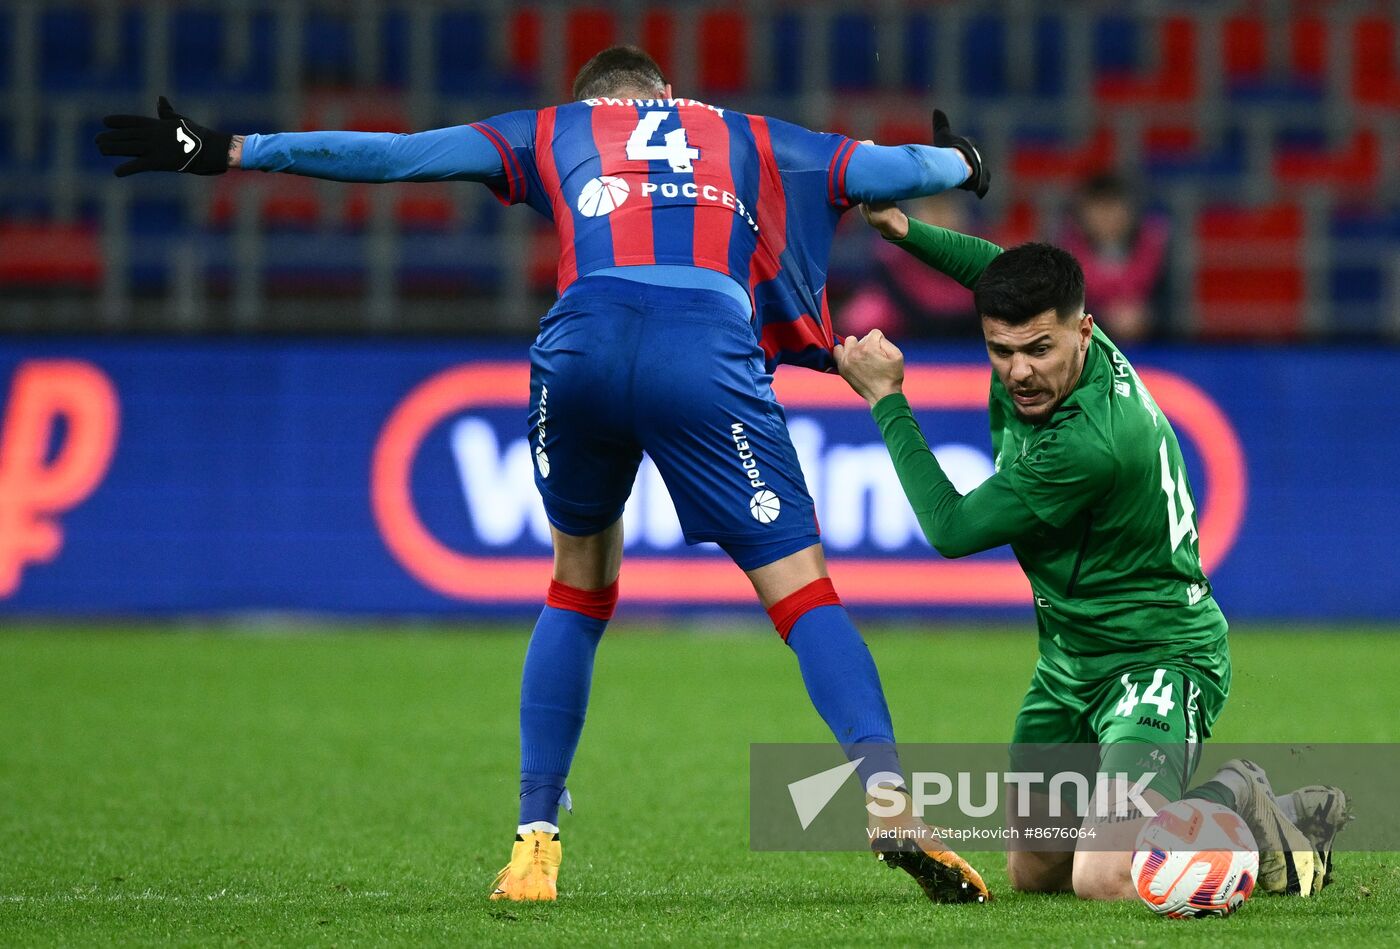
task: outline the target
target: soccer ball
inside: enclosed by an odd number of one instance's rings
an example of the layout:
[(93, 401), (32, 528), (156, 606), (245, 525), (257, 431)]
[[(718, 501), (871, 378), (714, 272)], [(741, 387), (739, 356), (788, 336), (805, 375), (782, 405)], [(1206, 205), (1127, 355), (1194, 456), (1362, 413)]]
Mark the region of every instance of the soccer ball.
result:
[(1257, 844), (1241, 816), (1226, 807), (1202, 800), (1179, 800), (1160, 810), (1139, 835), (1130, 871), (1138, 897), (1155, 913), (1173, 918), (1227, 916), (1237, 910), (1251, 894), (1257, 878), (1259, 859)]

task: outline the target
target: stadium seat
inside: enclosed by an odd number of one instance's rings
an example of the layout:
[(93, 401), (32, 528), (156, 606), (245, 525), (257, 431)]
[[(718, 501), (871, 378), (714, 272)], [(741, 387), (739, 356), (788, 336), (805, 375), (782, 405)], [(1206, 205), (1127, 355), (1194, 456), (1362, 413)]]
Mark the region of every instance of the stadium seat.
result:
[(1328, 274), (1328, 294), (1332, 305), (1333, 317), (1330, 330), (1334, 335), (1369, 337), (1385, 332), (1390, 316), (1386, 308), (1388, 274), (1384, 267), (1375, 263), (1353, 263), (1335, 258)]
[[(565, 45), (566, 55), (565, 84), (570, 83), (579, 70), (596, 52), (613, 44), (618, 41), (616, 20), (613, 12), (605, 8), (578, 8), (569, 10), (566, 19)], [(568, 88), (562, 91), (567, 95)]]
[(1359, 17), (1353, 28), (1353, 63), (1352, 94), (1357, 102), (1370, 105), (1391, 106), (1400, 105), (1400, 73), (1395, 62), (1396, 28), (1393, 18), (1385, 16)]
[(1162, 20), (1157, 31), (1158, 57), (1155, 71), (1143, 75), (1138, 69), (1130, 72), (1117, 68), (1103, 69), (1095, 84), (1095, 96), (1104, 104), (1119, 106), (1132, 106), (1186, 102), (1194, 98), (1197, 92), (1197, 24), (1186, 16), (1173, 16)]
[(1324, 17), (1314, 14), (1304, 14), (1293, 17), (1289, 27), (1290, 63), (1293, 74), (1301, 80), (1319, 86), (1324, 83), (1328, 69), (1329, 26)]
[(931, 130), (929, 119), (923, 116), (912, 117), (905, 110), (897, 110), (894, 115), (884, 114), (874, 132), (874, 140), (879, 143), (888, 145), (907, 143), (921, 143), (929, 141)]
[(97, 227), (90, 223), (65, 224), (43, 221), (27, 222), (0, 222), (0, 286), (48, 286), (61, 285), (94, 287), (101, 283), (104, 268)]
[(299, 128), (305, 130), (340, 128), (358, 131), (403, 133), (413, 131), (408, 119), (408, 106), (400, 96), (373, 90), (346, 92), (336, 90), (309, 93), (305, 98), (298, 124)]
[[(14, 48), (15, 37), (14, 17), (12, 11), (7, 8), (0, 8), (0, 50), (8, 51)], [(4, 69), (0, 71), (0, 90), (7, 89), (10, 83), (12, 70)]]
[(1268, 45), (1268, 24), (1257, 14), (1230, 16), (1223, 26), (1223, 75), (1228, 93), (1234, 101), (1253, 104), (1305, 104), (1319, 102), (1325, 93), (1321, 66), (1325, 61), (1325, 24), (1315, 18), (1301, 17), (1289, 23), (1289, 51), (1288, 68), (1271, 70)]
[(1226, 129), (1218, 145), (1188, 150), (1170, 149), (1149, 149), (1144, 156), (1143, 169), (1151, 179), (1160, 184), (1187, 179), (1196, 181), (1219, 192), (1227, 192), (1237, 187), (1248, 171), (1246, 146), (1242, 130), (1233, 127)]
[(878, 52), (875, 19), (867, 12), (843, 12), (831, 17), (827, 35), (827, 55), (830, 71), (828, 82), (833, 90), (840, 93), (873, 92), (877, 86), (876, 57)]
[(372, 188), (387, 187), (392, 189), (390, 204), (397, 229), (406, 233), (443, 233), (454, 229), (458, 217), (450, 185), (445, 183), (416, 183), (383, 186), (369, 185), (347, 185), (342, 188), (342, 220), (349, 228), (358, 229), (368, 226), (372, 217)]
[(726, 96), (741, 92), (749, 86), (750, 76), (748, 60), (748, 23), (742, 12), (728, 10), (704, 12), (700, 17), (698, 53), (700, 90), (704, 95)]
[(175, 90), (184, 93), (257, 94), (271, 92), (275, 82), (276, 23), (273, 14), (264, 9), (248, 13), (249, 42), (246, 60), (230, 62), (226, 47), (230, 27), (227, 15), (216, 11), (199, 9), (182, 9), (171, 14), (169, 60)]
[[(1339, 16), (1314, 1), (1234, 4), (1217, 11), (1203, 0), (1171, 7), (1041, 6), (1023, 23), (1012, 8), (975, 7), (953, 13), (947, 2), (876, 9), (849, 1), (832, 6), (662, 3), (626, 13), (598, 0), (560, 7), (527, 0), (519, 4), (438, 3), (428, 6), (432, 84), (445, 98), (418, 120), (440, 125), (465, 120), (448, 110), (467, 104), (491, 108), (558, 98), (545, 84), (565, 78), (602, 45), (635, 38), (673, 73), (682, 43), (692, 47), (694, 70), (681, 92), (736, 105), (746, 102), (826, 128), (846, 128), (887, 142), (928, 140), (925, 99), (938, 97), (940, 30), (955, 30), (960, 61), (953, 80), (969, 100), (959, 126), (1006, 149), (1002, 231), (1026, 238), (1039, 232), (1037, 188), (1063, 193), (1086, 175), (1138, 157), (1145, 202), (1161, 201), (1165, 189), (1187, 188), (1211, 209), (1181, 227), (1194, 229), (1203, 249), (1190, 280), (1202, 301), (1202, 326), (1219, 336), (1301, 332), (1304, 275), (1332, 306), (1338, 333), (1384, 331), (1397, 297), (1384, 251), (1400, 246), (1400, 216), (1367, 204), (1394, 189), (1400, 166), (1386, 151), (1387, 110), (1400, 107), (1400, 21), (1377, 2)], [(31, 43), (38, 89), (56, 109), (0, 116), (0, 171), (11, 184), (0, 193), (0, 221), (34, 224), (101, 192), (114, 162), (87, 146), (102, 111), (146, 109), (148, 26), (161, 15), (171, 99), (208, 123), (236, 132), (292, 127), (410, 131), (403, 93), (414, 86), (416, 5), (406, 0), (372, 0), (368, 5), (252, 3), (101, 4), (86, 0), (32, 0), (32, 6), (0, 3), (0, 49)], [(183, 189), (165, 201), (136, 185), (127, 226), (144, 249), (132, 254), (131, 272), (166, 279), (156, 241), (162, 231), (190, 236), (208, 201), (214, 241), (228, 240), (241, 200), (255, 201), (265, 235), (288, 238), (295, 255), (315, 231), (361, 242), (372, 219), (372, 190), (277, 176), (228, 176), (207, 189)], [(500, 233), (501, 209), (488, 200), (461, 202), (458, 185), (393, 188), (388, 207), (404, 246), (490, 244)], [(1240, 207), (1241, 195), (1302, 195), (1323, 203), (1332, 235), (1319, 263), (1300, 264), (1304, 236), (1269, 234), (1298, 209)], [(412, 286), (499, 284), (499, 268), (464, 277), (405, 250), (399, 269)], [(357, 15), (376, 17), (380, 68), (369, 89), (350, 91), (362, 76)], [(297, 96), (282, 98), (281, 28), (302, 16), (293, 67), (300, 80)], [(901, 73), (889, 78), (877, 63), (885, 16), (898, 18)], [(553, 238), (545, 235), (529, 262), (539, 286), (552, 286)], [(1088, 34), (1088, 89), (1068, 58)], [(1224, 97), (1203, 100), (1199, 78), (1209, 72), (1222, 77)], [(878, 96), (886, 77), (911, 97), (901, 101)], [(341, 283), (345, 266), (306, 269)], [(11, 92), (17, 71), (0, 68), (0, 92)], [(826, 63), (806, 57), (814, 41), (823, 44)], [(54, 173), (59, 162), (73, 165), (78, 181)], [(1105, 106), (1085, 128), (1082, 106)], [(1198, 43), (1203, 30), (1219, 28), (1219, 42)], [(1198, 63), (1197, 56), (1214, 50), (1219, 63)], [(1347, 69), (1340, 87), (1330, 73)]]
[(127, 218), (129, 233), (136, 236), (149, 235), (170, 236), (183, 235), (188, 226), (188, 207), (180, 197), (156, 197), (141, 195), (132, 199), (128, 209)]
[(935, 19), (925, 11), (911, 11), (905, 19), (902, 32), (903, 50), (903, 65), (902, 86), (907, 92), (926, 93), (931, 89), (937, 67), (937, 25)]
[(379, 22), (380, 84), (386, 88), (400, 90), (408, 86), (411, 79), (409, 25), (409, 18), (403, 9), (391, 9), (384, 12)]
[(526, 9), (514, 10), (505, 28), (507, 55), (507, 76), (513, 81), (524, 84), (539, 74), (540, 54), (540, 23), (539, 10)]
[(1056, 15), (1043, 15), (1037, 18), (1034, 30), (1034, 51), (1033, 94), (1048, 98), (1062, 97), (1066, 92), (1066, 71), (1065, 27), (1063, 17)]
[(1400, 207), (1377, 208), (1361, 204), (1342, 206), (1332, 215), (1329, 228), (1328, 296), (1332, 305), (1332, 333), (1344, 336), (1370, 336), (1392, 332), (1396, 315), (1394, 308), (1400, 301), (1400, 287), (1393, 286), (1397, 258), (1393, 248), (1400, 235)]
[(963, 94), (973, 98), (1004, 97), (1009, 91), (1007, 61), (1008, 47), (1005, 18), (994, 14), (979, 14), (969, 18), (964, 31), (961, 84)]
[(354, 79), (356, 67), (355, 60), (356, 55), (351, 24), (345, 15), (335, 14), (323, 9), (313, 9), (306, 15), (302, 36), (301, 74), (304, 82), (314, 85), (346, 85)]
[(1208, 338), (1286, 339), (1299, 337), (1303, 330), (1304, 275), (1301, 261), (1303, 229), (1302, 213), (1295, 205), (1279, 205), (1253, 209), (1214, 207), (1202, 211), (1197, 220), (1196, 234), (1199, 262), (1196, 278), (1197, 333)]
[(40, 78), (43, 88), (51, 92), (70, 91), (92, 85), (96, 78), (96, 36), (95, 13), (83, 6), (45, 10), (39, 18), (39, 54)]
[[(478, 253), (484, 235), (473, 231), (456, 230), (450, 233), (405, 233), (399, 244), (399, 257), (396, 268), (396, 281), (400, 291), (413, 296), (425, 297), (456, 296), (494, 289), (500, 285), (502, 266), (499, 258)], [(552, 290), (552, 281), (543, 289)]]
[(1142, 142), (1144, 155), (1167, 161), (1185, 156), (1189, 156), (1200, 149), (1200, 134), (1198, 128), (1192, 125), (1154, 123), (1144, 128)]
[(1010, 203), (1000, 223), (994, 230), (998, 241), (1004, 246), (1010, 246), (1032, 240), (1046, 233), (1036, 208), (1030, 201), (1022, 199)]
[[(674, 54), (676, 27), (676, 20), (672, 11), (665, 9), (653, 9), (647, 11), (641, 18), (639, 33), (640, 45), (650, 53), (667, 77), (673, 77), (675, 62)], [(699, 55), (703, 58), (703, 50)]]
[(255, 179), (242, 175), (229, 175), (217, 179), (209, 208), (209, 223), (216, 228), (233, 228), (240, 207), (260, 194), (259, 219), (268, 230), (304, 231), (316, 229), (323, 221), (323, 207), (317, 183), (311, 179), (289, 175), (259, 176)]
[(1116, 162), (1117, 144), (1115, 132), (1107, 126), (1100, 126), (1085, 143), (1077, 145), (1064, 145), (1039, 137), (1033, 132), (1017, 141), (1010, 160), (1010, 168), (1015, 181), (1025, 183), (1048, 181), (1074, 183), (1094, 173), (1113, 168)]
[(766, 86), (774, 95), (793, 96), (801, 93), (804, 79), (803, 68), (804, 58), (803, 43), (805, 24), (802, 17), (794, 11), (785, 10), (775, 14), (770, 25), (771, 46), (768, 58), (770, 82), (757, 84), (762, 88)]
[(1379, 186), (1382, 168), (1382, 159), (1380, 145), (1377, 135), (1369, 129), (1359, 129), (1343, 147), (1330, 152), (1324, 149), (1282, 148), (1274, 155), (1273, 174), (1281, 185), (1310, 187), (1323, 186), (1356, 191), (1371, 192)]
[(1223, 26), (1223, 72), (1227, 82), (1258, 82), (1264, 79), (1268, 70), (1267, 25), (1260, 16), (1251, 14), (1227, 17)]
[(293, 231), (273, 232), (266, 234), (267, 255), (263, 276), (269, 293), (291, 297), (327, 296), (357, 296), (363, 292), (366, 278), (366, 244), (363, 237), (348, 232), (330, 231), (312, 234)]
[(492, 87), (493, 74), (489, 43), (489, 22), (485, 14), (478, 11), (454, 9), (440, 12), (435, 25), (434, 38), (436, 54), (435, 78), (438, 91), (453, 95), (478, 95)]

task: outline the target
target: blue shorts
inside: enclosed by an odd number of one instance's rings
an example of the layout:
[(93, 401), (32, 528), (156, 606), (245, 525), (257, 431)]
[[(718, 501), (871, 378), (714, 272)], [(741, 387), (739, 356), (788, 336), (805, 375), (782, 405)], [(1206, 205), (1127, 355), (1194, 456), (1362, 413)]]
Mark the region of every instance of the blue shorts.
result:
[(536, 463), (534, 477), (551, 524), (567, 534), (583, 536), (599, 532), (620, 518), (644, 451), (653, 459), (675, 506), (687, 543), (716, 542), (746, 571), (767, 564), (819, 542), (814, 507), (747, 315), (733, 299), (714, 291), (655, 286), (595, 275), (579, 279), (546, 315), (531, 354), (530, 440)]

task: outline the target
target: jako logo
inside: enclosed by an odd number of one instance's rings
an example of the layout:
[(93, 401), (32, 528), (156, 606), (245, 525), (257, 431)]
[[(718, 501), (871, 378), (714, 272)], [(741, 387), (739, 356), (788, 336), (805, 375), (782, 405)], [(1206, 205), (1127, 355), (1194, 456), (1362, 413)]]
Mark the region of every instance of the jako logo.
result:
[[(100, 484), (109, 467), (117, 441), (119, 414), (117, 392), (108, 377), (92, 364), (70, 360), (32, 360), (21, 363), (14, 375), (0, 435), (0, 597), (12, 596), (18, 589), (25, 564), (51, 562), (62, 549), (63, 537), (57, 516), (84, 501)], [(54, 440), (61, 421), (63, 437), (55, 447)]]
[[(527, 435), (503, 437), (499, 429), (500, 409), (528, 410), (529, 370), (524, 362), (472, 362), (446, 369), (412, 390), (384, 423), (374, 456), (371, 493), (374, 516), (388, 550), (410, 575), (435, 592), (463, 601), (532, 604), (539, 600), (550, 576), (549, 526), (532, 482), (539, 459)], [(841, 555), (835, 570), (844, 601), (905, 606), (1022, 604), (1031, 596), (1023, 572), (1010, 559), (941, 560), (929, 551), (879, 438), (855, 444), (835, 438), (864, 407), (838, 377), (787, 370), (775, 379), (775, 392), (788, 411), (788, 428), (814, 497), (827, 550)], [(688, 556), (674, 510), (656, 467), (645, 458), (624, 514), (628, 601), (664, 604), (751, 605), (753, 593), (740, 572), (723, 556)], [(1244, 462), (1232, 428), (1213, 402), (1184, 378), (1148, 370), (1143, 378), (1183, 439), (1198, 448), (1209, 490), (1201, 507), (1202, 552), (1207, 571), (1228, 552), (1244, 514)], [(985, 412), (989, 371), (984, 365), (909, 365), (905, 389), (917, 413)], [(444, 512), (463, 520), (453, 544), (427, 528), (411, 483), (418, 463), (451, 466), (461, 491), (456, 509), (436, 507), (432, 523), (443, 523)], [(935, 444), (935, 452), (959, 490), (969, 491), (993, 472), (987, 450), (970, 444)], [(449, 456), (420, 457), (423, 444), (431, 433), (446, 430)], [(755, 503), (749, 512), (757, 518), (769, 514)]]
[(600, 176), (587, 182), (581, 191), (577, 203), (578, 211), (588, 217), (606, 216), (611, 213), (627, 199), (630, 193), (630, 187), (624, 179), (612, 176)]

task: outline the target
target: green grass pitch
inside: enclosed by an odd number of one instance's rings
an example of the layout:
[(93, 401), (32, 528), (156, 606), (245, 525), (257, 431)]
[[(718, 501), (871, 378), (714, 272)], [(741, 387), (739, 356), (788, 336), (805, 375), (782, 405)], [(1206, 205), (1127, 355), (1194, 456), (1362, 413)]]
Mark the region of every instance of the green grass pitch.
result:
[[(223, 632), (47, 629), (0, 634), (0, 944), (521, 945), (627, 944), (956, 945), (1394, 944), (1400, 937), (1400, 858), (1393, 854), (1343, 854), (1336, 884), (1311, 901), (1257, 897), (1230, 920), (1158, 920), (1137, 904), (1099, 905), (1009, 892), (1001, 853), (972, 854), (998, 898), (988, 906), (933, 906), (905, 878), (862, 854), (767, 854), (748, 851), (746, 784), (749, 741), (826, 741), (825, 729), (806, 701), (793, 657), (770, 634), (628, 627), (609, 633), (600, 650), (590, 715), (571, 782), (577, 809), (564, 817), (561, 900), (552, 906), (488, 903), (485, 890), (507, 855), (515, 818), (516, 708), (523, 624), (510, 630), (327, 628)], [(1235, 688), (1215, 736), (1223, 740), (1397, 741), (1400, 735), (1400, 635), (1377, 631), (1251, 629), (1234, 636)], [(1004, 741), (1035, 656), (1030, 631), (965, 630), (924, 633), (882, 629), (869, 635), (903, 741)]]

